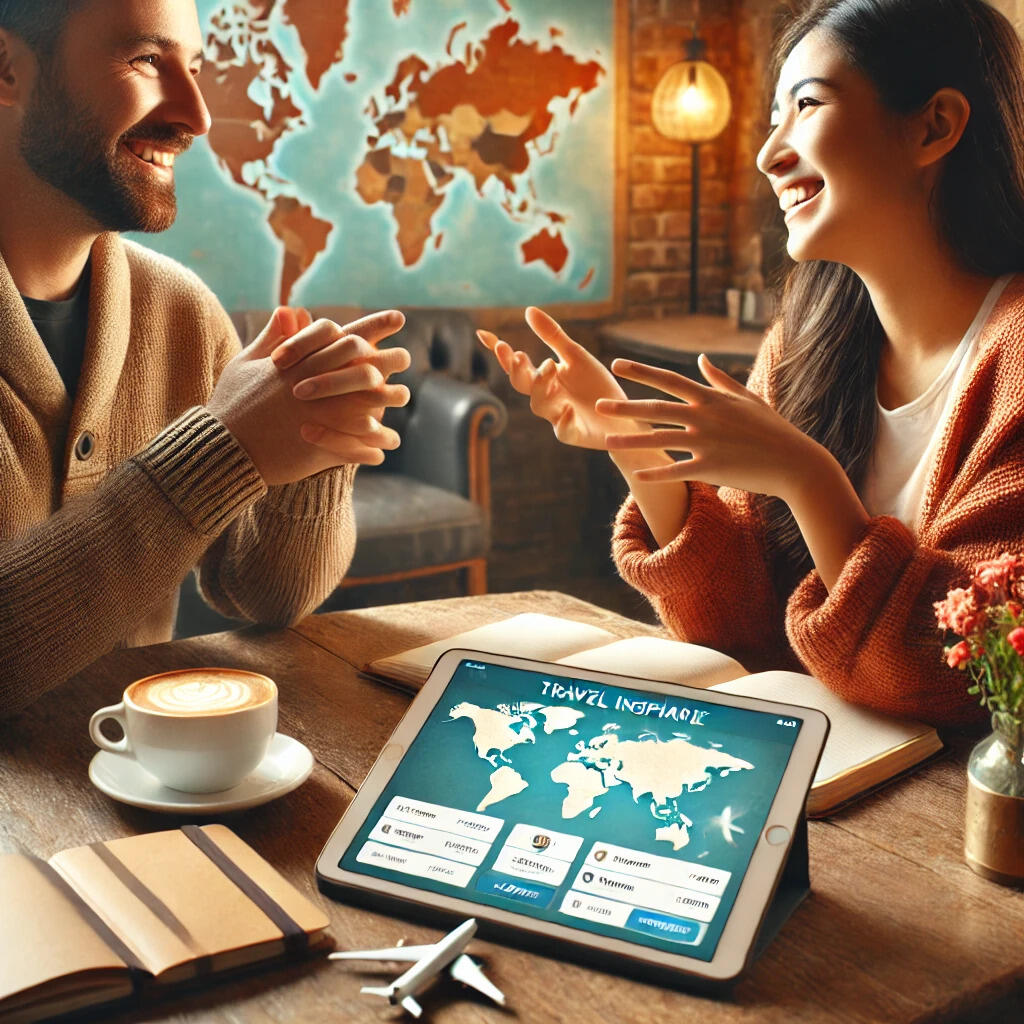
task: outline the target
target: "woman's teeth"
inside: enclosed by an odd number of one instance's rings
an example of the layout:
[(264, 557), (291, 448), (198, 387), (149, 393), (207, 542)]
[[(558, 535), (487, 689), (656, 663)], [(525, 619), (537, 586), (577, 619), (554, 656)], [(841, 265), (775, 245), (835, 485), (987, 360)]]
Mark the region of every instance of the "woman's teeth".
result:
[(811, 198), (823, 189), (824, 183), (820, 181), (812, 183), (802, 183), (786, 188), (780, 193), (779, 200), (780, 208), (784, 213)]

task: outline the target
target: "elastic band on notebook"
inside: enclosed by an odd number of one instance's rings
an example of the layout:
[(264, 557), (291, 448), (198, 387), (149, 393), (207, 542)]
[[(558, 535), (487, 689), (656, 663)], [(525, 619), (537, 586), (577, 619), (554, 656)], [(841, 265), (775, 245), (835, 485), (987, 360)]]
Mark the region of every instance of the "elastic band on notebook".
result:
[(184, 924), (162, 900), (149, 888), (102, 842), (96, 842), (89, 847), (125, 888), (149, 910), (195, 956), (194, 964), (197, 975), (209, 973), (212, 968), (212, 961), (209, 955), (203, 955), (203, 949)]
[(290, 954), (298, 954), (308, 948), (309, 937), (306, 932), (278, 903), (236, 864), (227, 855), (200, 827), (193, 825), (182, 825), (181, 830), (275, 925), (283, 933), (286, 951)]
[(89, 928), (94, 931), (125, 964), (128, 968), (133, 990), (137, 991), (143, 979), (148, 973), (133, 951), (126, 945), (57, 871), (48, 862), (33, 859), (29, 862), (35, 865), (45, 879), (53, 885), (71, 904)]

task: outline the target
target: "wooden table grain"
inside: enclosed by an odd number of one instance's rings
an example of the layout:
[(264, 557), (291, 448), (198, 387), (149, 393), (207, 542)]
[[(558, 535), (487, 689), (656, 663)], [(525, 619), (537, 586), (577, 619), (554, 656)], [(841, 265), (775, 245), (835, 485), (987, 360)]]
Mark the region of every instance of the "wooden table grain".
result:
[[(659, 632), (561, 593), (529, 592), (399, 605), (311, 617), (290, 630), (246, 629), (110, 654), (15, 717), (0, 721), (0, 851), (26, 851), (45, 858), (66, 847), (198, 821), (220, 820), (236, 831), (328, 914), (339, 949), (434, 940), (438, 930), (335, 902), (316, 890), (314, 860), (411, 699), (408, 694), (366, 676), (360, 670), (370, 660), (524, 611), (540, 611), (593, 623), (621, 636)], [(967, 739), (954, 738), (953, 753), (825, 820), (810, 822), (811, 894), (729, 997), (694, 996), (481, 940), (472, 947), (509, 1001), (504, 1010), (445, 979), (422, 993), (427, 1017), (442, 1024), (585, 1021), (612, 1024), (779, 1022), (1007, 1022), (1024, 1020), (1024, 894), (983, 880), (966, 867), (961, 854)], [(317, 759), (311, 778), (295, 791), (263, 806), (209, 818), (164, 815), (120, 804), (97, 792), (88, 781), (87, 766), (95, 751), (86, 731), (91, 711), (117, 700), (126, 684), (148, 673), (203, 665), (244, 667), (272, 675), (280, 687), (280, 731), (301, 738)], [(401, 1012), (359, 994), (359, 986), (391, 979), (395, 971), (318, 960), (219, 983), (137, 1009), (96, 1018), (113, 1021), (313, 1022), (398, 1021)]]

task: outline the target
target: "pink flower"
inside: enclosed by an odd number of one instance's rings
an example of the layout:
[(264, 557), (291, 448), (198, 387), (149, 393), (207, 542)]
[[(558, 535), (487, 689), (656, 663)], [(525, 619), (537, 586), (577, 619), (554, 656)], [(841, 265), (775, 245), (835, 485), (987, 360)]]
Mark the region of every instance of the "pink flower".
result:
[(984, 612), (979, 609), (976, 599), (975, 588), (965, 588), (950, 590), (945, 601), (934, 603), (938, 625), (942, 628), (951, 630), (961, 636), (967, 636), (985, 622)]
[(971, 659), (971, 654), (970, 649), (966, 641), (960, 641), (955, 645), (946, 649), (946, 661), (950, 668), (963, 668)]
[(1007, 635), (1007, 639), (1019, 656), (1024, 657), (1024, 627), (1018, 626)]
[(1014, 591), (1012, 584), (1024, 577), (1024, 561), (1020, 557), (1005, 553), (998, 558), (979, 563), (975, 568), (974, 581), (981, 586), (988, 590), (997, 590), (1006, 595)]

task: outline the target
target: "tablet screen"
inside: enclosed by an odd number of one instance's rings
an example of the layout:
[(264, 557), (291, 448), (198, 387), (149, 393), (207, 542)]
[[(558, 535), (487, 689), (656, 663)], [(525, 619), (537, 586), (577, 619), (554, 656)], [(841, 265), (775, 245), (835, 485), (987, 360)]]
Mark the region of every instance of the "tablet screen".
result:
[(463, 659), (338, 863), (349, 872), (390, 881), (708, 961), (712, 959), (800, 731), (801, 720), (696, 699)]

